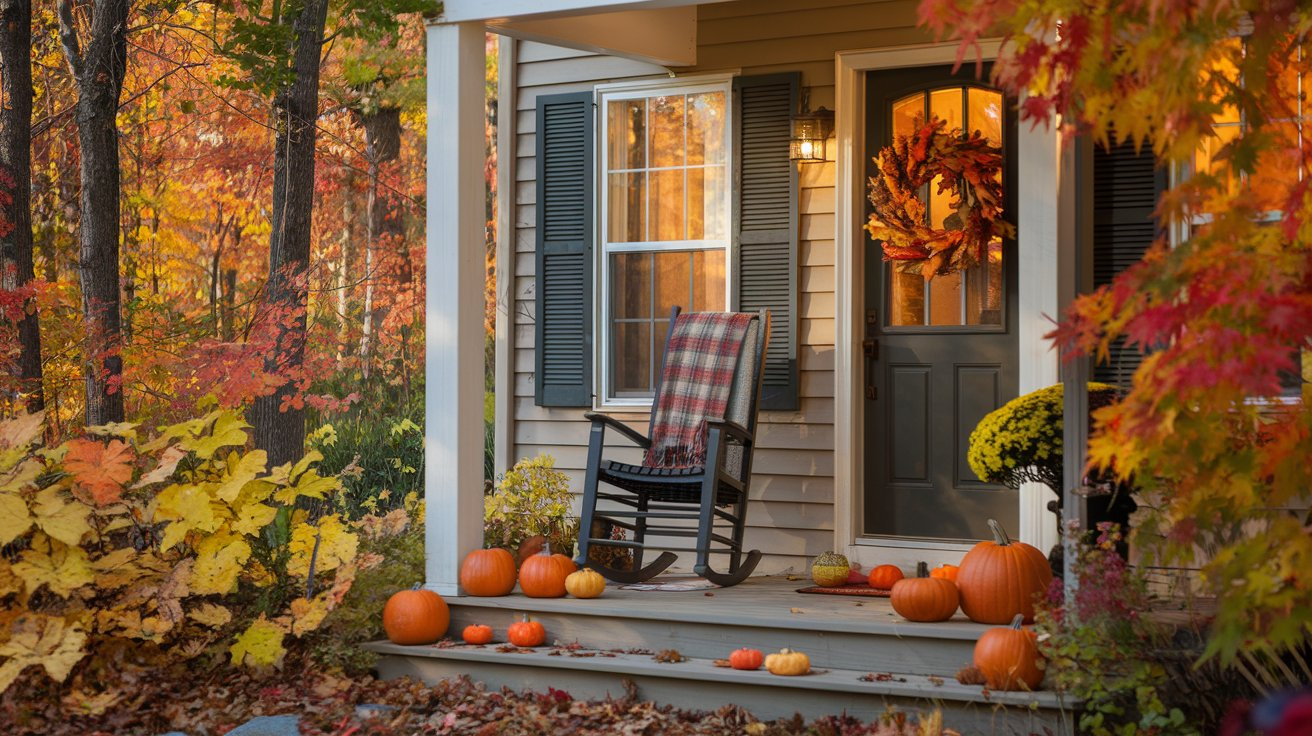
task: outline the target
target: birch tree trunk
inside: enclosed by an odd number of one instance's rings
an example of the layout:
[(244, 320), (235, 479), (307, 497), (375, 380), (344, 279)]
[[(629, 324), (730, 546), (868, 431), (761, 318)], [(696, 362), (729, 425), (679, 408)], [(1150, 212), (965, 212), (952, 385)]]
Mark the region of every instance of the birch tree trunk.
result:
[[(31, 67), (31, 0), (0, 0), (0, 97), (4, 104), (0, 106), (0, 171), (12, 178), (12, 196), (7, 205), (0, 204), (0, 221), (13, 226), (8, 235), (0, 235), (0, 287), (11, 291), (31, 283), (34, 278), (33, 236), (31, 212), (31, 124), (33, 98)], [(39, 322), (35, 306), (31, 303), (30, 310), (17, 324), (20, 352), (18, 366), (19, 389), (29, 412), (37, 412), (44, 408)]]
[(365, 257), (365, 287), (363, 321), (360, 352), (363, 375), (366, 379), (370, 377), (374, 336), (377, 322), (381, 316), (374, 306), (374, 287), (379, 260), (377, 254), (380, 238), (386, 235), (401, 235), (403, 226), (396, 210), (394, 196), (381, 196), (380, 187), (381, 166), (399, 157), (401, 126), (399, 108), (384, 107), (372, 112), (358, 116), (364, 128), (368, 166), (367, 215), (367, 233)]

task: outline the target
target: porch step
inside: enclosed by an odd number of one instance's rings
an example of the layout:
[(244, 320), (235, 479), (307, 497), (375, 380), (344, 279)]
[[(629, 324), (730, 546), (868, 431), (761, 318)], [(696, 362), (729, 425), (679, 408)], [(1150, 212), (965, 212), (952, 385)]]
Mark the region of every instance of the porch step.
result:
[(910, 714), (942, 709), (945, 725), (967, 734), (1073, 734), (1071, 718), (1058, 695), (1050, 692), (1021, 693), (985, 692), (981, 687), (960, 685), (953, 679), (914, 674), (869, 677), (870, 670), (814, 666), (814, 674), (800, 677), (777, 677), (765, 671), (740, 671), (714, 666), (712, 658), (696, 657), (681, 663), (658, 663), (651, 654), (565, 648), (498, 651), (498, 645), (475, 646), (467, 645), (406, 647), (378, 641), (366, 647), (385, 656), (379, 661), (380, 674), (386, 678), (406, 676), (431, 682), (464, 674), (493, 688), (544, 690), (548, 685), (580, 699), (624, 698), (626, 679), (636, 685), (638, 698), (692, 710), (712, 711), (728, 704), (739, 704), (766, 721), (799, 713), (808, 719), (843, 713), (870, 720), (892, 708)]
[(931, 624), (911, 623), (894, 614), (887, 599), (794, 594), (793, 589), (806, 583), (754, 579), (733, 588), (704, 592), (644, 592), (635, 597), (631, 591), (609, 590), (598, 599), (530, 599), (520, 595), (491, 598), (450, 598), (452, 636), (457, 638), (464, 625), (486, 623), (499, 632), (526, 614), (543, 624), (551, 641), (612, 649), (670, 649), (710, 659), (725, 657), (734, 649), (745, 646), (773, 652), (786, 647), (807, 652), (815, 666), (871, 672), (906, 672), (950, 678), (972, 661), (975, 642), (988, 627), (962, 618)]

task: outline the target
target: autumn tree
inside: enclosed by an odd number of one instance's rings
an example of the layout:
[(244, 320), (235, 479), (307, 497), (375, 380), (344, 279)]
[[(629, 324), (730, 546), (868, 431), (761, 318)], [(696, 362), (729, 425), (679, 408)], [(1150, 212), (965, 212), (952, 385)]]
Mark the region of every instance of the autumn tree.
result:
[(126, 70), (128, 21), (132, 0), (105, 0), (75, 9), (71, 0), (59, 0), (58, 9), (61, 39), (69, 67), (77, 87), (76, 116), (80, 156), (80, 270), (86, 346), (83, 359), (86, 390), (86, 423), (90, 426), (124, 421), (124, 406), (122, 390), (121, 323), (119, 245), (121, 177), (116, 119)]
[[(1132, 539), (1156, 564), (1201, 567), (1202, 582), (1220, 603), (1207, 652), (1228, 661), (1305, 648), (1312, 639), (1312, 542), (1307, 494), (1312, 485), (1312, 423), (1306, 355), (1312, 340), (1312, 147), (1304, 89), (1312, 72), (1312, 10), (1306, 3), (1217, 1), (1145, 3), (1117, 0), (1073, 4), (1054, 0), (922, 0), (921, 15), (932, 27), (960, 36), (963, 50), (1000, 27), (1006, 36), (994, 80), (1022, 99), (1021, 116), (1041, 124), (1059, 118), (1068, 130), (1104, 144), (1112, 137), (1128, 138), (1155, 150), (1161, 165), (1182, 174), (1160, 201), (1156, 213), (1178, 233), (1174, 243), (1164, 235), (1141, 261), (1109, 284), (1076, 300), (1055, 337), (1067, 347), (1102, 358), (1119, 337), (1148, 352), (1124, 400), (1097, 413), (1098, 430), (1090, 444), (1090, 465), (1136, 481), (1150, 503)], [(1277, 398), (1303, 369), (1303, 400)]]
[[(0, 194), (0, 287), (11, 294), (34, 283), (33, 237), (31, 214), (31, 126), (33, 99), (31, 64), (32, 37), (30, 0), (0, 0), (0, 101), (0, 183), (8, 191)], [(40, 411), (44, 407), (39, 324), (34, 304), (25, 297), (17, 306), (23, 313), (16, 316), (19, 350), (17, 365), (18, 388), (29, 412)]]

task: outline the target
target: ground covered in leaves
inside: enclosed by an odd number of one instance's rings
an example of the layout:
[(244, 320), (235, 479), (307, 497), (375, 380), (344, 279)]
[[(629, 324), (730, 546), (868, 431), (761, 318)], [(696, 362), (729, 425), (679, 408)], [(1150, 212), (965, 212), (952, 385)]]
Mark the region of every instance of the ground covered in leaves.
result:
[[(300, 715), (303, 734), (343, 736), (397, 736), (413, 734), (468, 734), (480, 736), (537, 736), (541, 734), (621, 734), (785, 736), (795, 734), (822, 736), (897, 736), (923, 732), (913, 724), (890, 718), (884, 723), (865, 723), (845, 717), (830, 717), (807, 723), (799, 719), (762, 723), (740, 707), (730, 705), (712, 713), (683, 711), (641, 700), (629, 684), (626, 697), (604, 701), (578, 701), (565, 691), (548, 688), (543, 692), (493, 692), (464, 678), (429, 686), (409, 680), (380, 681), (367, 676), (349, 677), (312, 664), (287, 662), (281, 671), (257, 672), (227, 668), (122, 671), (108, 690), (94, 691), (77, 686), (56, 697), (52, 682), (32, 667), (0, 699), (0, 732), (9, 736), (98, 736), (102, 734), (140, 734), (152, 736), (175, 730), (194, 736), (218, 736), (258, 715)], [(387, 706), (379, 709), (358, 709), (363, 704)]]

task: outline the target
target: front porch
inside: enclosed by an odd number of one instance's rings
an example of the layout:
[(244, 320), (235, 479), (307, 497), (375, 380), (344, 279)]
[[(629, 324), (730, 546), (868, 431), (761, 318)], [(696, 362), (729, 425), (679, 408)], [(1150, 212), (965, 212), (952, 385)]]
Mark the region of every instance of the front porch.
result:
[[(489, 624), (498, 634), (498, 642), (481, 646), (444, 644), (409, 647), (380, 642), (368, 647), (384, 656), (378, 667), (383, 677), (409, 676), (429, 681), (461, 675), (498, 687), (545, 689), (548, 685), (580, 698), (624, 698), (627, 680), (637, 687), (637, 697), (689, 709), (714, 710), (731, 703), (743, 706), (764, 720), (801, 714), (809, 718), (844, 712), (870, 720), (893, 708), (903, 712), (943, 711), (945, 725), (972, 734), (1072, 733), (1071, 704), (1054, 692), (990, 692), (980, 686), (959, 684), (953, 676), (971, 661), (975, 641), (988, 627), (958, 616), (939, 624), (909, 623), (894, 613), (887, 598), (799, 594), (794, 591), (811, 583), (797, 576), (760, 576), (730, 588), (684, 591), (643, 591), (609, 587), (600, 599), (532, 599), (519, 594), (492, 598), (464, 597), (450, 599), (452, 638), (470, 623)], [(745, 645), (768, 653), (786, 647), (808, 653), (815, 674), (801, 677), (780, 677), (761, 671), (739, 671), (715, 666), (714, 661)], [(527, 650), (505, 646), (504, 629), (524, 613), (545, 625), (550, 646)], [(653, 655), (672, 648), (690, 659), (677, 663), (657, 662)]]

